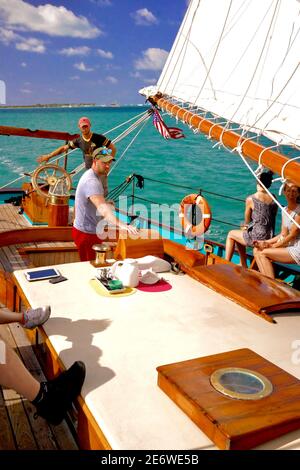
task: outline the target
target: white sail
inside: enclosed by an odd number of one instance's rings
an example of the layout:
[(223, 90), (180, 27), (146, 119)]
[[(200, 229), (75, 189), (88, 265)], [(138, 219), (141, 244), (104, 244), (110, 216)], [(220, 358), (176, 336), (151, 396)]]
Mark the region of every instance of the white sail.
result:
[(300, 146), (300, 68), (299, 64), (300, 46), (300, 0), (191, 0), (189, 7), (157, 85), (158, 91), (180, 101), (194, 105), (229, 121), (237, 123), (245, 130), (250, 130), (267, 136), (277, 143)]

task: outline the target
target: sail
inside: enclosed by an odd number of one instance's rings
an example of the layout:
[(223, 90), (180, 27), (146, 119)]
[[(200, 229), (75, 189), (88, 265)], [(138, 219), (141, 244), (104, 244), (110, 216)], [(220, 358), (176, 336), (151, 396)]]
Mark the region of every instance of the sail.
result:
[(300, 68), (299, 64), (300, 44), (300, 0), (191, 0), (188, 9), (157, 85), (157, 91), (180, 102), (192, 105), (212, 114), (223, 118), (230, 123), (237, 123), (243, 131), (252, 131), (266, 136), (279, 144), (300, 146)]

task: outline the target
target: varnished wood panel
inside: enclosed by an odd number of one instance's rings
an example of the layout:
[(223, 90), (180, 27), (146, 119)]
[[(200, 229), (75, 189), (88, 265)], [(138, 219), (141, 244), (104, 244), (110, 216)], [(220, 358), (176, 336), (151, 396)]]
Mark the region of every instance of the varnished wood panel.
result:
[(158, 232), (152, 230), (148, 230), (144, 229), (139, 231), (138, 235), (133, 236), (125, 235), (120, 233), (120, 235), (114, 254), (116, 259), (137, 258), (149, 255), (157, 256), (163, 258), (164, 252), (163, 241)]
[(203, 266), (205, 263), (205, 255), (204, 255), (198, 251), (194, 250), (188, 250), (185, 246), (168, 239), (163, 239), (163, 243), (164, 253), (168, 255), (181, 265), (181, 267), (185, 266), (190, 267)]
[[(248, 349), (241, 349), (224, 353), (158, 367), (158, 385), (207, 435), (220, 449), (248, 449), (289, 432), (300, 428), (300, 381), (280, 368)], [(261, 373), (274, 384), (272, 394), (262, 399), (251, 401), (234, 399), (224, 395), (214, 389), (210, 382), (211, 374), (218, 369), (228, 367), (240, 367)]]
[(48, 241), (73, 241), (72, 234), (72, 227), (55, 227), (51, 228), (45, 227), (31, 227), (29, 228), (25, 228), (18, 230), (13, 230), (0, 233), (0, 247), (12, 245), (22, 243), (28, 243)]

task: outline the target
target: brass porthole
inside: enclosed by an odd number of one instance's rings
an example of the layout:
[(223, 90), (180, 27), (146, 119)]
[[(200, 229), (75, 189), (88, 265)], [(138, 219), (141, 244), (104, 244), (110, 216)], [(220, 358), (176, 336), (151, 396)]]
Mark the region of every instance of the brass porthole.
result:
[(266, 397), (272, 393), (273, 389), (272, 383), (264, 376), (258, 372), (243, 368), (233, 367), (228, 368), (217, 369), (210, 377), (210, 381), (213, 387), (219, 392), (231, 398), (246, 400), (257, 400)]

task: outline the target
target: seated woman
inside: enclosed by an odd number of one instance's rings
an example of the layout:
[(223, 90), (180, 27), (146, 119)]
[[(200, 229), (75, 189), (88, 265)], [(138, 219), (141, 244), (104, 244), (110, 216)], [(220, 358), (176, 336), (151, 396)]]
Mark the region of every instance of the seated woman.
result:
[[(274, 279), (275, 277), (272, 261), (277, 261), (283, 263), (300, 265), (300, 230), (283, 211), (282, 214), (282, 229), (280, 234), (269, 240), (254, 243), (255, 247), (254, 252), (256, 262), (261, 273), (269, 277)], [(286, 182), (284, 188), (284, 192), (287, 202), (286, 210), (293, 219), (300, 225), (300, 188), (291, 182)]]
[[(239, 253), (242, 267), (247, 267), (246, 256), (246, 247), (248, 246), (253, 247), (253, 242), (257, 240), (265, 240), (270, 238), (273, 236), (277, 211), (277, 205), (261, 185), (257, 182), (257, 192), (247, 197), (246, 201), (245, 216), (245, 220), (241, 230), (233, 230), (229, 232), (227, 237), (225, 259), (229, 262), (233, 256), (235, 245)], [(272, 185), (272, 171), (264, 172), (258, 178), (267, 189)]]

